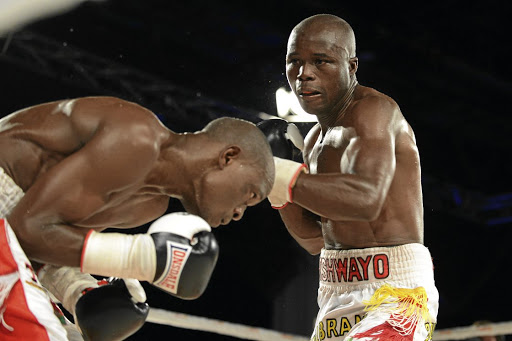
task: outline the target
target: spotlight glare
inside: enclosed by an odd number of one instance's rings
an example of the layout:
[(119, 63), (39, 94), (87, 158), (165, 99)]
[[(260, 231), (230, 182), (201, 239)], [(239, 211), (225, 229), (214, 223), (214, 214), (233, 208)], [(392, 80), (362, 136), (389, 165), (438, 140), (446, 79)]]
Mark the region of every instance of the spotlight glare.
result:
[(293, 92), (286, 90), (283, 86), (276, 91), (276, 104), (278, 116), (289, 121), (298, 122), (316, 122), (316, 116), (309, 114), (303, 110), (297, 98)]

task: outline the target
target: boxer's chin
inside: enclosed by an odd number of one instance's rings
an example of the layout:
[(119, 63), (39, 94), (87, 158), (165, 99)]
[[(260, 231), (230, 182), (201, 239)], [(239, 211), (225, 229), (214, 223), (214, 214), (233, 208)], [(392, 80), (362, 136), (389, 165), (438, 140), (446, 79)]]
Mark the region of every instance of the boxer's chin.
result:
[(210, 222), (208, 218), (203, 215), (198, 206), (194, 204), (191, 204), (189, 201), (183, 200), (181, 202), (184, 208), (188, 213), (199, 216), (205, 220), (210, 224)]
[(184, 208), (188, 213), (196, 215), (200, 217), (206, 221), (213, 229), (225, 224), (223, 222), (225, 219), (220, 216), (223, 214), (216, 214), (208, 207), (206, 207), (195, 202), (191, 202), (190, 200), (182, 200), (181, 202)]

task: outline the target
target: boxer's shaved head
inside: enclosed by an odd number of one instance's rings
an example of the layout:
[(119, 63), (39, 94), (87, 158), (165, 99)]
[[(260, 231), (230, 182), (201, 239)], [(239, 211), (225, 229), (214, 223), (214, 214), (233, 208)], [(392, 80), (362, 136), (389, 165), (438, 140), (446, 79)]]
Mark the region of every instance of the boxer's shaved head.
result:
[(274, 175), (273, 158), (272, 152), (264, 134), (251, 122), (236, 118), (222, 117), (212, 121), (202, 130), (212, 139), (221, 142), (227, 145), (236, 145), (240, 147), (242, 152), (242, 158), (247, 162), (259, 168), (264, 171), (268, 179), (273, 182)]
[(348, 22), (337, 16), (329, 14), (318, 14), (305, 19), (295, 26), (291, 33), (288, 44), (288, 50), (290, 50), (290, 44), (294, 42), (297, 38), (299, 36), (309, 35), (314, 32), (319, 32), (321, 31), (328, 32), (335, 36), (334, 40), (337, 46), (341, 51), (345, 51), (347, 57), (352, 58), (356, 56), (356, 43), (354, 31)]

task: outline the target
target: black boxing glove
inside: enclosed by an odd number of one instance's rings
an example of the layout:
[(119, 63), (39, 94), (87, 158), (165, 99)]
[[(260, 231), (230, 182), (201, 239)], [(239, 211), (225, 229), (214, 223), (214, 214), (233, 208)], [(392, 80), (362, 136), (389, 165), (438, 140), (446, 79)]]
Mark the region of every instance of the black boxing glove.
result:
[(203, 219), (196, 216), (184, 213), (176, 213), (164, 216), (153, 223), (147, 231), (153, 239), (157, 251), (156, 273), (153, 285), (165, 291), (170, 292), (183, 299), (194, 299), (200, 296), (205, 290), (217, 261), (219, 249), (214, 235), (210, 231), (210, 227)]
[(79, 328), (83, 336), (85, 341), (111, 341), (124, 340), (139, 330), (144, 324), (149, 312), (149, 307), (147, 303), (138, 301), (141, 295), (140, 289), (145, 296), (144, 291), (137, 280), (114, 278), (96, 288), (92, 288), (85, 291), (76, 304), (75, 311), (75, 322)]
[(302, 152), (304, 144), (304, 140), (302, 135), (296, 125), (283, 119), (277, 118), (262, 121), (257, 124), (257, 127), (264, 133), (271, 148), (274, 156), (284, 159), (293, 160), (294, 148), (301, 150)]
[(272, 207), (276, 209), (280, 209), (286, 207), (289, 202), (292, 202), (292, 190), (299, 176), (303, 173), (308, 173), (307, 168), (305, 164), (293, 161), (294, 147), (302, 151), (304, 146), (303, 138), (299, 130), (296, 125), (280, 118), (278, 119), (272, 119), (259, 122), (257, 125), (267, 138), (267, 140), (271, 147), (274, 156), (275, 172), (275, 178), (273, 187), (268, 197)]
[(137, 280), (131, 279), (111, 279), (99, 281), (90, 275), (82, 273), (78, 267), (59, 267), (51, 265), (45, 265), (38, 271), (38, 278), (41, 283), (49, 292), (53, 296), (53, 300), (61, 303), (64, 308), (73, 315), (76, 324), (85, 340), (123, 340), (133, 334), (143, 326), (149, 312), (149, 306), (145, 303), (146, 299), (145, 291)]
[(99, 233), (92, 230), (87, 236), (83, 246), (81, 267), (83, 272), (106, 276), (112, 276), (145, 280), (159, 288), (182, 299), (195, 299), (203, 293), (208, 283), (217, 261), (219, 251), (217, 242), (207, 222), (200, 217), (183, 212), (166, 214), (153, 222), (148, 230), (147, 234), (130, 235), (118, 233)]

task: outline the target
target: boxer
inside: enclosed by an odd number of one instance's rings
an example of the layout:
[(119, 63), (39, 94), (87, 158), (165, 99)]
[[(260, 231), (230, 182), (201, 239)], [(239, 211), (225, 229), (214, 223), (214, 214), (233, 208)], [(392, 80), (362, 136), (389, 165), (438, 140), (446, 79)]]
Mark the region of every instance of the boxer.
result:
[[(275, 156), (276, 181), (268, 198), (273, 207), (278, 209), (286, 228), (302, 247), (312, 254), (320, 254), (318, 302), (319, 310), (311, 340), (407, 340), (422, 341), (430, 339), (436, 322), (439, 296), (435, 284), (431, 255), (423, 243), (423, 211), (420, 162), (414, 133), (394, 100), (377, 90), (360, 85), (355, 77), (358, 66), (354, 31), (346, 21), (334, 15), (320, 14), (305, 19), (294, 27), (288, 39), (286, 62), (286, 73), (291, 88), (305, 112), (316, 115), (318, 122), (307, 134), (302, 153), (305, 164)], [(271, 121), (261, 122), (262, 130), (268, 130), (268, 125), (274, 126), (271, 136), (280, 136), (284, 144), (290, 146), (288, 124), (277, 124)]]
[[(95, 302), (101, 301), (102, 293), (118, 292), (120, 309), (125, 309), (143, 320), (146, 313), (142, 293), (127, 289), (126, 280), (96, 287), (90, 277), (84, 279), (79, 273), (147, 281), (172, 295), (186, 299), (196, 299), (205, 289), (218, 256), (218, 246), (210, 229), (242, 218), (246, 208), (260, 203), (270, 192), (274, 179), (274, 167), (270, 148), (263, 134), (254, 124), (240, 119), (224, 118), (213, 120), (203, 130), (192, 133), (176, 133), (165, 127), (151, 111), (134, 103), (112, 97), (84, 97), (41, 104), (18, 111), (0, 120), (0, 218), (3, 241), (0, 281), (0, 301), (2, 316), (0, 331), (2, 339), (21, 339), (24, 334), (39, 330), (42, 339), (59, 340), (65, 339), (65, 332), (59, 327), (46, 293), (32, 268), (36, 264), (74, 268), (69, 272), (47, 268), (43, 280), (77, 317), (101, 314), (100, 310), (94, 311)], [(148, 233), (131, 235), (117, 232), (101, 232), (107, 228), (126, 229), (152, 222)], [(179, 199), (188, 213), (165, 214), (171, 197)], [(114, 319), (102, 318), (106, 322), (105, 334), (113, 327), (124, 337), (135, 331), (129, 328), (124, 335), (121, 327), (110, 324)], [(51, 285), (65, 272), (72, 288)], [(84, 320), (78, 323), (86, 337), (89, 333), (83, 330), (92, 324)], [(129, 300), (132, 306), (122, 304), (123, 299)], [(93, 302), (91, 309), (83, 302)], [(17, 304), (24, 299), (28, 306)]]

